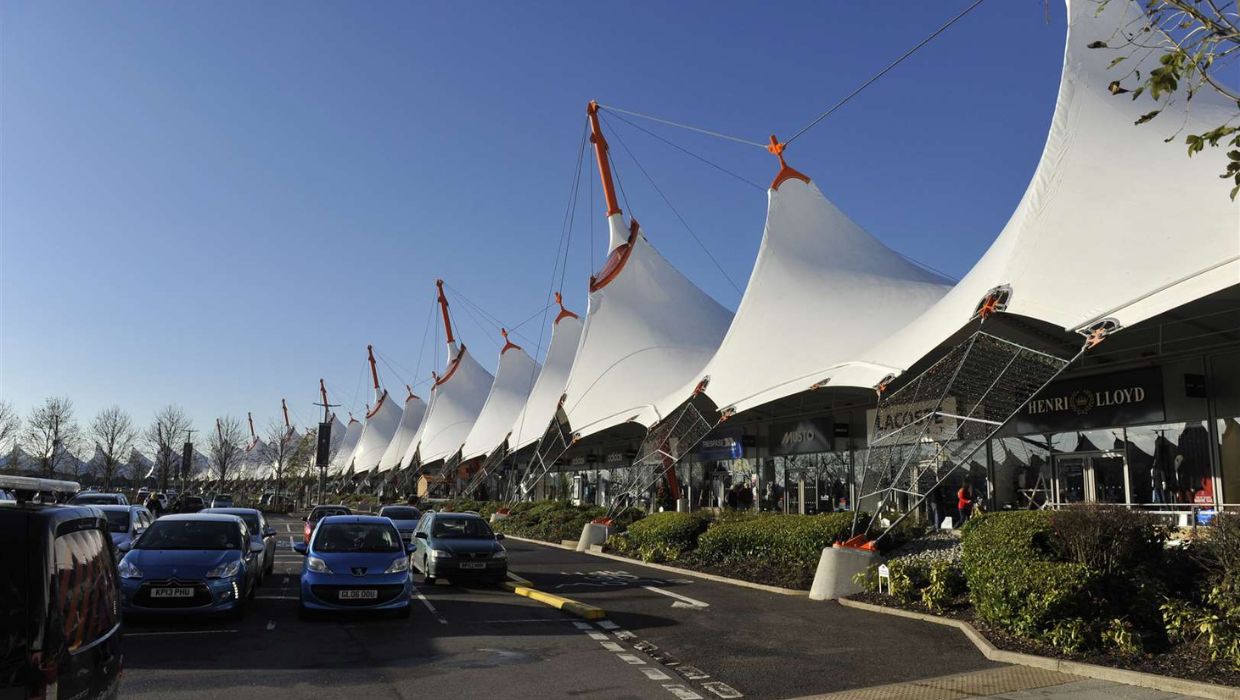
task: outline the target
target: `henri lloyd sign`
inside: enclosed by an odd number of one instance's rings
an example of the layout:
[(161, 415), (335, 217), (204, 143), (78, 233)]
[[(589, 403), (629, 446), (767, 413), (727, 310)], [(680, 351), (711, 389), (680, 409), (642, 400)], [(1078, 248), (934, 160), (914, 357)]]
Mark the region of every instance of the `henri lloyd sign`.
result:
[(1165, 419), (1162, 378), (1159, 368), (1145, 368), (1054, 383), (1033, 399), (1012, 421), (1016, 433), (1050, 432), (1075, 429), (1109, 427), (1161, 421)]

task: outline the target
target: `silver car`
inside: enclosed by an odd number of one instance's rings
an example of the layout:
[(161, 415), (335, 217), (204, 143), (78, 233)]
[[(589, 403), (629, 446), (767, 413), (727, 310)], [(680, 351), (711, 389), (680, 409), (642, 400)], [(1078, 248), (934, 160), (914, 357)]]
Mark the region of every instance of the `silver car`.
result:
[(275, 544), (277, 533), (275, 529), (269, 525), (261, 511), (250, 508), (226, 508), (214, 507), (200, 511), (204, 514), (224, 514), (237, 516), (244, 521), (249, 531), (252, 545), (263, 545), (263, 551), (259, 559), (257, 583), (261, 584), (267, 575), (273, 572), (274, 564)]

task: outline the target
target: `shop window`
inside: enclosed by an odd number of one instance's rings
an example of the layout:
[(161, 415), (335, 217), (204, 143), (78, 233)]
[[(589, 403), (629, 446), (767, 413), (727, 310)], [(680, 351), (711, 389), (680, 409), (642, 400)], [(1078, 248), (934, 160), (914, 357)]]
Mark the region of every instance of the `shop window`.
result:
[(1240, 506), (1240, 417), (1222, 418), (1217, 421), (1217, 430), (1219, 442), (1219, 459), (1222, 494), (1221, 502), (1226, 505), (1233, 506)]
[(1199, 422), (1189, 422), (1148, 426), (1131, 427), (1125, 430), (1126, 441), (1124, 445), (1128, 463), (1134, 503), (1148, 505), (1214, 503), (1213, 482), (1211, 475), (1209, 435), (1205, 425)]

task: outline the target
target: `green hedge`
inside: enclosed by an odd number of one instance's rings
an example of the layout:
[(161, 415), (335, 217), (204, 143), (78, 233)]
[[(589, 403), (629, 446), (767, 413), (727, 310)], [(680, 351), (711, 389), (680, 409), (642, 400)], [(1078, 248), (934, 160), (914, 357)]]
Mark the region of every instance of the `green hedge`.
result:
[(705, 564), (717, 566), (758, 566), (777, 573), (789, 583), (805, 587), (811, 582), (823, 549), (849, 536), (853, 519), (853, 513), (829, 513), (812, 516), (773, 514), (761, 514), (742, 517), (733, 516), (717, 523), (699, 537), (696, 553)]
[(650, 515), (634, 523), (625, 533), (609, 538), (607, 546), (618, 553), (637, 557), (645, 561), (658, 562), (677, 559), (696, 547), (700, 535), (706, 531), (711, 522), (709, 515), (702, 513), (663, 512)]
[[(606, 509), (596, 506), (574, 506), (568, 501), (536, 501), (519, 503), (513, 506), (509, 516), (495, 523), (495, 530), (508, 534), (549, 542), (558, 543), (564, 540), (577, 540), (586, 524), (607, 514)], [(614, 519), (619, 528), (627, 527), (642, 517), (642, 513), (635, 509), (626, 509)]]
[(1019, 635), (1051, 641), (1062, 648), (1080, 648), (1087, 645), (1089, 634), (1078, 629), (1081, 621), (1097, 617), (1095, 594), (1099, 583), (1099, 575), (1084, 565), (1056, 560), (1053, 522), (1048, 511), (1019, 511), (983, 515), (970, 520), (964, 528), (962, 544), (962, 566), (975, 612), (983, 620)]

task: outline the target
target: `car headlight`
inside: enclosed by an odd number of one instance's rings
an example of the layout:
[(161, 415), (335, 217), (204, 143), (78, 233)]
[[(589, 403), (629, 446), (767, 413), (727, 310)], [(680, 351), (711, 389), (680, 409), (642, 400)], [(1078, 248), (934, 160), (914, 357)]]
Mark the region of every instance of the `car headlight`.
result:
[(430, 553), (431, 557), (435, 559), (443, 559), (450, 558), (453, 556), (449, 551), (440, 549), (432, 549)]
[(327, 574), (331, 574), (333, 573), (324, 560), (320, 558), (311, 556), (307, 558), (307, 569), (314, 573)]
[(401, 556), (394, 560), (384, 573), (391, 574), (409, 571), (409, 560), (407, 556)]
[(143, 577), (143, 572), (137, 567), (126, 559), (122, 559), (118, 567), (119, 577), (127, 579), (139, 579)]
[(505, 549), (501, 548), (492, 554), (492, 559), (507, 559), (507, 553)]
[(240, 571), (241, 563), (241, 559), (237, 559), (230, 562), (220, 565), (209, 570), (206, 574), (206, 578), (231, 578), (237, 576)]

